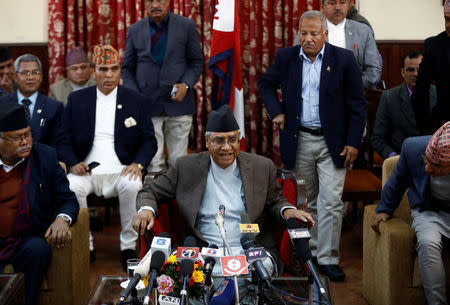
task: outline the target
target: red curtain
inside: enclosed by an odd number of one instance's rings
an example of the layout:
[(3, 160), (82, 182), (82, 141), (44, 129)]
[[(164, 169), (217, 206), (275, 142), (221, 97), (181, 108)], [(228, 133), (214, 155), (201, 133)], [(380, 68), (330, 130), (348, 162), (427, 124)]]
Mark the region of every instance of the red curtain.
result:
[[(247, 150), (270, 157), (276, 164), (280, 166), (278, 131), (273, 128), (265, 113), (257, 88), (257, 78), (265, 71), (272, 61), (277, 49), (284, 46), (292, 45), (298, 25), (299, 16), (305, 11), (319, 8), (319, 0), (240, 0), (239, 5), (242, 62), (247, 140)], [(53, 83), (64, 76), (66, 51), (75, 46), (84, 46), (90, 57), (93, 46), (100, 44), (110, 44), (117, 48), (123, 57), (127, 32), (129, 26), (147, 15), (145, 11), (145, 0), (49, 0), (48, 6), (49, 14), (49, 84)], [(200, 151), (204, 149), (203, 131), (210, 108), (212, 76), (207, 67), (209, 57), (214, 0), (171, 0), (170, 9), (176, 14), (187, 16), (195, 21), (199, 32), (206, 64), (204, 71), (195, 87), (197, 98), (197, 111), (194, 124), (195, 128), (190, 140), (191, 146), (194, 150)]]

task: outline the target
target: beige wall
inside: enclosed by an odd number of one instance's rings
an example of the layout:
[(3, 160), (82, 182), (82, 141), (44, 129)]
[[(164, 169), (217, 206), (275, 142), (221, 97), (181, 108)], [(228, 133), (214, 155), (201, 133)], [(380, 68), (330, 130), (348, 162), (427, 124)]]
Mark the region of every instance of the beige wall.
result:
[[(361, 12), (371, 23), (374, 29), (377, 40), (422, 40), (427, 37), (435, 35), (444, 30), (444, 23), (442, 9), (442, 0), (358, 0)], [(0, 0), (0, 26), (1, 32), (0, 39), (0, 43), (44, 43), (48, 41), (47, 34), (48, 26), (47, 21), (48, 17), (47, 10), (47, 0)]]
[(48, 41), (48, 26), (47, 22), (48, 18), (48, 9), (47, 0), (0, 0), (0, 43), (42, 43)]

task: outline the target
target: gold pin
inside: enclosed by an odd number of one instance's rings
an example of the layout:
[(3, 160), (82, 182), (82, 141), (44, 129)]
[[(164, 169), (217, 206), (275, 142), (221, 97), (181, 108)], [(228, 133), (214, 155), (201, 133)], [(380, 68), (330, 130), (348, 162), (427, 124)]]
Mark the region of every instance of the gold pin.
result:
[(37, 112), (39, 114), (43, 111), (40, 109), (38, 109)]
[(331, 71), (330, 65), (329, 67), (328, 65), (326, 70), (329, 72)]
[(117, 109), (122, 109), (122, 105), (120, 104), (118, 104), (117, 107)]

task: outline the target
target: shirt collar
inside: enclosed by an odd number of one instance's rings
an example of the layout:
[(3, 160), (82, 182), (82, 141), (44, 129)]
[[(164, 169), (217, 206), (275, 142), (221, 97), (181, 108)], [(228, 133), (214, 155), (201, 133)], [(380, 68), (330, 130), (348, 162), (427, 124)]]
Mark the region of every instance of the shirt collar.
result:
[(214, 161), (212, 157), (213, 156), (210, 156), (211, 164), (211, 170), (216, 173), (221, 174), (231, 174), (237, 176), (239, 173), (239, 169), (237, 163), (237, 159), (235, 159), (231, 165), (224, 169), (218, 166)]
[(344, 20), (340, 23), (336, 25), (335, 25), (331, 22), (328, 20), (327, 21), (327, 25), (329, 29), (331, 28), (333, 30), (343, 30), (345, 26), (346, 20), (346, 18), (344, 18)]
[(159, 25), (154, 22), (151, 18), (150, 16), (149, 18), (151, 27), (152, 26), (163, 27), (168, 25), (169, 15), (170, 15), (170, 11), (168, 11), (165, 17)]
[[(305, 52), (304, 54), (303, 48), (300, 48), (300, 52), (299, 56), (302, 61), (305, 60), (311, 62)], [(323, 58), (325, 46), (326, 45), (325, 42), (323, 46), (315, 58), (321, 60)]]
[(102, 98), (115, 98), (117, 95), (117, 89), (118, 91), (117, 87), (118, 89), (117, 85), (108, 95), (103, 94), (98, 88), (98, 86), (96, 90), (97, 90), (97, 98), (101, 97)]
[(0, 159), (0, 166), (2, 166), (6, 172), (9, 172), (10, 171), (23, 162), (24, 162), (25, 158), (23, 158), (20, 160), (15, 164), (13, 166), (7, 165), (3, 162), (1, 158)]
[(410, 88), (408, 84), (406, 84), (406, 85), (409, 95), (410, 98), (413, 93), (413, 90)]
[[(35, 104), (38, 96), (38, 91), (36, 91), (36, 92), (32, 94), (32, 95), (27, 98), (28, 99), (30, 100), (33, 105)], [(26, 98), (21, 94), (19, 90), (17, 90), (17, 98), (20, 104), (21, 103), (22, 105), (22, 100)]]

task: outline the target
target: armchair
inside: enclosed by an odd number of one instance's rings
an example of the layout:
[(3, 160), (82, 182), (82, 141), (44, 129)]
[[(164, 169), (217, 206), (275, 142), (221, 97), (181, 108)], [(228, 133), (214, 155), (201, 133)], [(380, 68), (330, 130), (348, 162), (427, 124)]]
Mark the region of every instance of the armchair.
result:
[[(410, 225), (412, 221), (410, 207), (405, 193), (399, 206), (395, 212), (392, 219), (380, 224), (380, 235), (376, 234), (369, 225), (375, 214), (376, 205), (367, 205), (364, 211), (363, 230), (363, 294), (370, 305), (378, 305), (408, 304), (412, 305), (426, 304), (422, 283), (418, 266), (417, 254), (415, 248), (415, 234)], [(382, 169), (382, 181), (383, 187), (391, 175), (400, 156), (385, 159)], [(444, 255), (447, 279), (447, 283), (450, 283), (450, 256), (448, 251)], [(449, 289), (446, 294), (449, 300)]]

